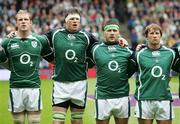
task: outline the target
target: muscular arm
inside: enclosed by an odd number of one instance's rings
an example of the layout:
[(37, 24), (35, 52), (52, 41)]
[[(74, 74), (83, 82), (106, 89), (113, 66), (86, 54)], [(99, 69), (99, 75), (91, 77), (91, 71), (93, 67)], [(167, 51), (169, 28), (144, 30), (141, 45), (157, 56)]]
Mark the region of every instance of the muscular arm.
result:
[(135, 53), (134, 51), (128, 62), (128, 78), (130, 78), (137, 70), (137, 64), (135, 60)]
[(95, 64), (94, 64), (91, 51), (93, 47), (94, 46), (100, 42), (91, 34), (89, 32), (88, 35), (90, 41), (89, 45), (87, 49), (87, 57), (86, 62), (88, 62), (88, 68), (91, 68), (95, 66)]
[[(175, 60), (173, 64), (172, 69), (177, 72), (180, 73), (180, 54), (179, 43), (176, 43), (172, 48), (175, 52), (176, 58), (175, 56)], [(180, 97), (180, 75), (179, 77), (179, 99)]]
[(54, 59), (54, 52), (50, 42), (52, 40), (49, 40), (50, 36), (49, 39), (46, 35), (42, 35), (42, 42), (43, 48), (41, 54), (43, 58), (44, 59), (49, 62), (52, 63), (53, 63)]
[(180, 57), (179, 53), (180, 51), (178, 49), (178, 45), (177, 47), (176, 45), (171, 48), (174, 50), (175, 54), (175, 59), (173, 64), (172, 67), (173, 70), (179, 73), (180, 71)]
[(2, 66), (9, 70), (10, 70), (7, 56), (6, 55), (3, 47), (0, 45), (0, 62)]
[(48, 32), (44, 34), (44, 35), (48, 41), (51, 48), (52, 46), (53, 48), (52, 40), (53, 34), (53, 30), (52, 30)]

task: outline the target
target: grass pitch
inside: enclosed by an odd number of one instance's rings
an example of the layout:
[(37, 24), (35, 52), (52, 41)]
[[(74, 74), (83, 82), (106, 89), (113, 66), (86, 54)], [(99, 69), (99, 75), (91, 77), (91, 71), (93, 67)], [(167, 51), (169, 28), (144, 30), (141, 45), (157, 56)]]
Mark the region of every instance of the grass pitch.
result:
[[(51, 98), (52, 82), (54, 81), (50, 80), (42, 80), (42, 84), (41, 88), (42, 90), (43, 108), (41, 116), (41, 124), (51, 124), (52, 122), (52, 117), (51, 112), (52, 114), (51, 105)], [(8, 111), (7, 109), (8, 107), (8, 100), (9, 90), (9, 86), (7, 81), (0, 81), (0, 124), (12, 124), (12, 119), (11, 115)], [(84, 116), (84, 124), (95, 124), (94, 115), (94, 100), (92, 99), (88, 99), (87, 104), (87, 105)], [(178, 91), (179, 82), (177, 77), (173, 77), (171, 80), (171, 84), (170, 82), (171, 88), (173, 93), (177, 93)], [(94, 79), (88, 79), (88, 95), (93, 95), (94, 93), (95, 84), (96, 80)], [(180, 111), (180, 107), (176, 107), (175, 109), (174, 107), (175, 113), (175, 119), (173, 119), (173, 124), (179, 124)], [(133, 115), (134, 108), (132, 108), (130, 120), (129, 118), (129, 124), (138, 124), (136, 119)], [(135, 87), (134, 79), (130, 79), (130, 92), (131, 94), (134, 93)], [(68, 113), (66, 120), (66, 124), (70, 124), (70, 113)], [(114, 121), (112, 117), (110, 123), (110, 124), (114, 124)], [(155, 122), (153, 123), (155, 124)]]

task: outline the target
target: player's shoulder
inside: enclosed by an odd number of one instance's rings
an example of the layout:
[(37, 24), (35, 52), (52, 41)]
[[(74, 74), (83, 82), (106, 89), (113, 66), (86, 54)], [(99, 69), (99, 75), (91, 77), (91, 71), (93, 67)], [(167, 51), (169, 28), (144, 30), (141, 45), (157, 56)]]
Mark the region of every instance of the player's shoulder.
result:
[[(132, 54), (133, 52), (136, 52), (132, 48), (128, 47), (129, 46), (121, 47), (121, 48), (125, 49), (128, 52)], [(120, 47), (120, 46), (119, 46)]]
[(42, 35), (36, 34), (37, 33), (32, 33), (31, 36), (32, 39), (35, 39), (39, 41), (44, 40), (46, 38)]
[(92, 47), (93, 50), (97, 50), (95, 49), (103, 47), (105, 46), (103, 42), (98, 42)]
[(149, 53), (149, 49), (148, 49), (147, 45), (144, 46), (140, 48), (140, 49), (135, 51), (135, 55), (136, 57), (142, 55)]
[(45, 35), (35, 34), (37, 33), (32, 33), (30, 37), (30, 39), (37, 42), (42, 45), (47, 44), (48, 41)]
[(172, 47), (173, 48), (174, 47), (175, 48), (180, 47), (180, 42), (176, 42)]
[(170, 48), (176, 51), (180, 51), (180, 42), (177, 42)]
[(149, 58), (144, 56), (148, 56), (150, 52), (146, 44), (145, 46), (144, 46), (140, 48), (140, 49), (135, 51), (133, 54), (133, 56), (134, 60), (138, 62), (139, 64), (139, 62), (143, 62), (144, 61), (139, 61), (141, 57), (143, 59)]
[(66, 32), (66, 29), (63, 27), (59, 27), (51, 30), (52, 33), (61, 32)]
[(91, 37), (92, 33), (89, 32), (85, 30), (82, 29), (78, 32), (81, 33), (89, 37)]
[(166, 51), (173, 52), (174, 53), (175, 52), (173, 48), (170, 48), (164, 45), (163, 44), (162, 49)]
[(39, 38), (41, 35), (34, 33), (32, 33), (31, 36), (37, 38)]
[(46, 33), (44, 34), (49, 34), (53, 35), (59, 32), (65, 32), (66, 31), (65, 28), (61, 27), (57, 27), (57, 28), (52, 29)]
[(0, 45), (4, 45), (9, 43), (12, 39), (12, 38), (5, 37), (0, 43)]

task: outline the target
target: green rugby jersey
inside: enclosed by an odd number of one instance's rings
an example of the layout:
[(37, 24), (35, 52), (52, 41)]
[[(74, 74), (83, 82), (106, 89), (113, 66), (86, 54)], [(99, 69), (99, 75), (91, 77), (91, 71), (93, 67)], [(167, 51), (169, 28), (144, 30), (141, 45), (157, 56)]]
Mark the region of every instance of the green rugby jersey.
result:
[(8, 61), (8, 59), (3, 48), (1, 47), (1, 43), (0, 45), (0, 63), (4, 62), (2, 63), (4, 63)]
[[(178, 59), (176, 61), (176, 66), (174, 68), (175, 71), (180, 73), (180, 44), (178, 41), (177, 43), (173, 45), (172, 49), (178, 54)], [(179, 76), (179, 99), (180, 97), (180, 74)]]
[(39, 69), (39, 64), (41, 57), (41, 56), (46, 58), (52, 54), (53, 54), (48, 42), (48, 40), (41, 36), (34, 34), (33, 34), (25, 38), (16, 37), (12, 38), (8, 38), (3, 41), (2, 46), (4, 48), (5, 54), (2, 55), (0, 59), (0, 62), (4, 62), (7, 60), (4, 58), (7, 58), (9, 63), (10, 71), (11, 69), (10, 82), (10, 88), (39, 88), (40, 86), (40, 81), (38, 69)]
[(97, 71), (96, 93), (95, 94), (96, 99), (109, 99), (122, 97), (127, 96), (129, 95), (129, 91), (128, 74), (128, 64), (130, 60), (131, 54), (132, 56), (132, 52), (129, 48), (125, 47), (122, 47), (118, 45), (107, 45), (103, 43), (101, 44), (95, 45), (92, 50), (93, 58), (96, 65)]
[(80, 31), (73, 33), (69, 32), (65, 29), (58, 29), (50, 31), (46, 34), (45, 34), (49, 40), (54, 50), (55, 61), (55, 65), (54, 70), (53, 80), (57, 81), (66, 82), (78, 81), (87, 79), (87, 66), (86, 59), (88, 52), (96, 41), (97, 43), (97, 41), (92, 34), (88, 34), (87, 32)]
[(152, 50), (147, 47), (144, 48), (137, 52), (136, 57), (137, 62), (138, 66), (138, 73), (136, 81), (136, 85), (135, 98), (138, 100), (170, 100), (173, 98), (172, 97), (169, 84), (170, 78), (170, 71), (172, 67), (174, 61), (176, 57), (175, 54), (175, 52), (171, 49), (164, 46), (161, 46), (160, 49), (156, 50)]

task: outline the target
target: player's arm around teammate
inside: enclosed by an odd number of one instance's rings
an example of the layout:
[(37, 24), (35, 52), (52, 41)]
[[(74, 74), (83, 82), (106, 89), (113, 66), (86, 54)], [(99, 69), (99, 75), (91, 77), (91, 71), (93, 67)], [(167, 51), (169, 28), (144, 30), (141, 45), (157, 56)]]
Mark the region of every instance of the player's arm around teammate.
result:
[(71, 112), (71, 124), (79, 124), (83, 123), (83, 115), (86, 104), (87, 92), (87, 67), (86, 58), (93, 44), (98, 41), (90, 33), (82, 31), (80, 28), (82, 23), (80, 23), (81, 17), (79, 9), (75, 7), (68, 9), (65, 13), (65, 27), (61, 28), (55, 29), (45, 34), (50, 42), (55, 54), (54, 63), (54, 73), (53, 77), (54, 83), (53, 87), (52, 98), (53, 124), (60, 124), (64, 123), (68, 108)]

